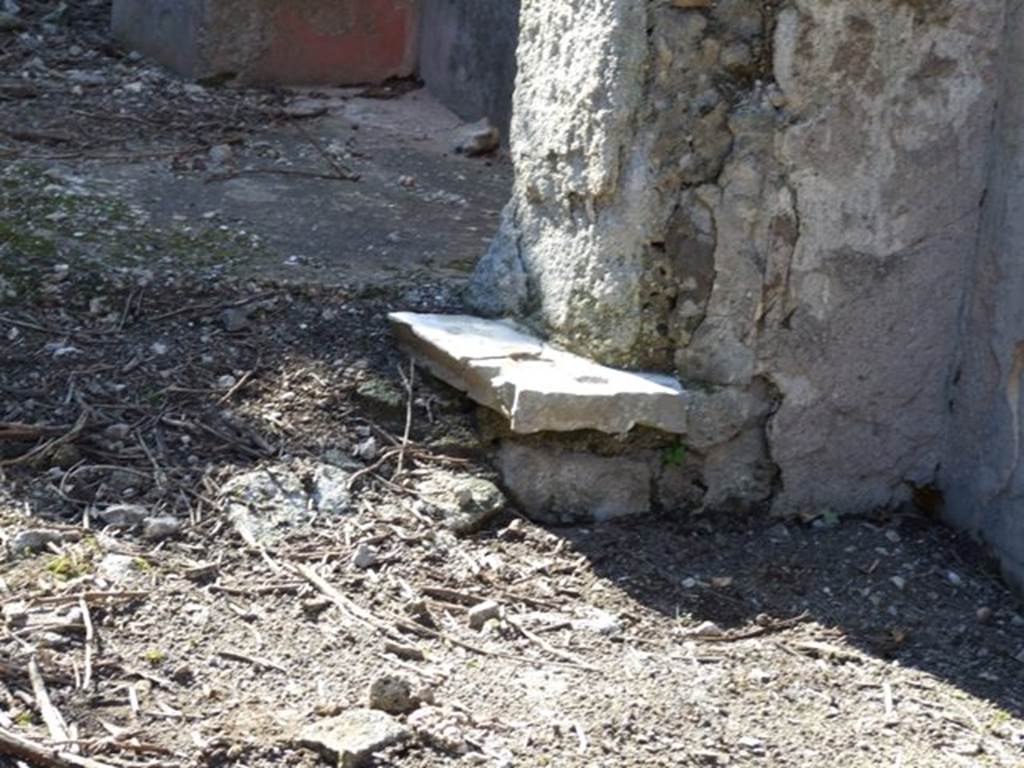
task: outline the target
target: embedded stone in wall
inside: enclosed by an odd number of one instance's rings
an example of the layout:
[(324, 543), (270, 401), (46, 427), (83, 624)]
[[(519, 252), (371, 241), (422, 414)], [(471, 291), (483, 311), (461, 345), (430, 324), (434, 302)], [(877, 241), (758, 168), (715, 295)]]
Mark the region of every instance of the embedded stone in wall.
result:
[(647, 455), (615, 456), (600, 456), (588, 453), (561, 450), (557, 446), (543, 447), (505, 441), (499, 451), (498, 466), (505, 484), (524, 513), (535, 520), (557, 524), (590, 521), (600, 522), (631, 515), (644, 514), (652, 511), (653, 489), (652, 463)]

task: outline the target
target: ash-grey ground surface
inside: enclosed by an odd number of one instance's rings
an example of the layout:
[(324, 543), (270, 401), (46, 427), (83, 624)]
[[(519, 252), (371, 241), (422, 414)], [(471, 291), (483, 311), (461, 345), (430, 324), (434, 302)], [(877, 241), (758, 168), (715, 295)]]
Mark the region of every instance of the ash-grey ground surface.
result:
[[(757, 516), (665, 516), (592, 527), (543, 528), (523, 520), (492, 485), (491, 444), (470, 403), (409, 365), (387, 334), (386, 311), (453, 311), (468, 269), (483, 250), (511, 181), (502, 157), (472, 160), (450, 154), (449, 136), (457, 124), (415, 90), (390, 100), (339, 92), (292, 94), (188, 88), (108, 47), (101, 2), (79, 5), (46, 23), (43, 3), (22, 13), (29, 29), (0, 35), (0, 185), (0, 534), (8, 551), (0, 570), (0, 730), (46, 746), (52, 740), (28, 671), (34, 658), (53, 704), (76, 730), (80, 752), (112, 765), (313, 766), (323, 762), (305, 731), (368, 705), (370, 683), (387, 675), (407, 678), (418, 695), (392, 717), (407, 739), (366, 759), (377, 766), (1020, 766), (1024, 760), (1024, 617), (975, 544), (934, 523), (924, 496), (915, 510), (872, 518), (775, 521)], [(14, 424), (37, 430), (14, 440)]]

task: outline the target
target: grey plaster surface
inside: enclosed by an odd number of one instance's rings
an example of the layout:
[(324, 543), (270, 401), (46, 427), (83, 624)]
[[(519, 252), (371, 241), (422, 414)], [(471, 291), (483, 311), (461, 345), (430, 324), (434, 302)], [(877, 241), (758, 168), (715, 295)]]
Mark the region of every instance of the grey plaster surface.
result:
[(957, 364), (950, 374), (949, 407), (951, 414), (947, 447), (939, 474), (939, 487), (946, 493), (946, 511), (952, 520), (983, 537), (996, 551), (1008, 577), (1024, 590), (1024, 477), (1022, 387), (1024, 376), (1024, 139), (1024, 92), (1018, 87), (1024, 71), (1024, 13), (1019, 5), (1012, 5), (1003, 37), (1004, 59), (999, 86), (999, 106), (988, 166), (989, 177), (976, 260), (969, 264)]
[(516, 53), (520, 0), (424, 0), (422, 8), (419, 73), (433, 94), (462, 118), (471, 122), (487, 116), (501, 131), (503, 139), (507, 140), (512, 111), (512, 101), (516, 72)]

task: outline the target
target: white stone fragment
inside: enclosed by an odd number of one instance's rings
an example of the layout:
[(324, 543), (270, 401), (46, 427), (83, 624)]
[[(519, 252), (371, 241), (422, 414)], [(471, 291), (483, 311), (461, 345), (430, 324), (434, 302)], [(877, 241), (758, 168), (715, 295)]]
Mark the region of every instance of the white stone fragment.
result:
[(513, 432), (525, 434), (547, 431), (567, 431), (590, 429), (612, 434), (623, 434), (639, 424), (673, 434), (686, 433), (687, 396), (679, 383), (670, 377), (656, 374), (628, 372), (606, 367), (549, 345), (508, 320), (490, 320), (462, 315), (439, 315), (398, 312), (388, 315), (398, 340), (436, 376), (468, 394), (472, 399), (509, 417)]
[(500, 606), (497, 602), (488, 600), (480, 603), (470, 608), (467, 616), (469, 625), (472, 629), (481, 630), (488, 621), (499, 618), (500, 614)]
[(323, 720), (303, 730), (295, 741), (300, 745), (327, 754), (337, 761), (338, 768), (361, 768), (371, 762), (373, 753), (407, 740), (412, 736), (411, 730), (385, 712), (367, 709), (352, 709), (339, 716)]

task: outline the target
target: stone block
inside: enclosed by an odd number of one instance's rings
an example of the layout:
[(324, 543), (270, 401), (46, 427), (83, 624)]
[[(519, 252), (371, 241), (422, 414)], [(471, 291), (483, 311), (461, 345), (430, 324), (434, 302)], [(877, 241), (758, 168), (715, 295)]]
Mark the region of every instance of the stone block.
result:
[(606, 367), (550, 346), (509, 321), (495, 321), (460, 315), (431, 315), (394, 312), (388, 317), (400, 342), (434, 374), (454, 387), (467, 392), (472, 399), (509, 417), (512, 432), (527, 434), (545, 431), (560, 432), (589, 429), (612, 434), (623, 434), (640, 425), (676, 434), (686, 432), (687, 397), (679, 383), (667, 376), (628, 372)]
[(537, 521), (556, 524), (597, 521), (603, 522), (620, 517), (650, 513), (652, 501), (652, 473), (653, 457), (635, 455), (609, 457), (505, 441), (500, 448), (498, 463), (505, 486), (525, 514)]
[(340, 0), (328, 3), (309, 0), (113, 0), (112, 23), (114, 37), (188, 78), (201, 79), (225, 77), (244, 84), (342, 85), (380, 82), (390, 77), (411, 75), (415, 70), (419, 16), (419, 0)]

